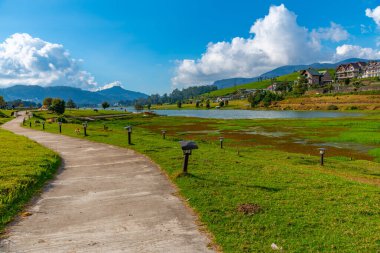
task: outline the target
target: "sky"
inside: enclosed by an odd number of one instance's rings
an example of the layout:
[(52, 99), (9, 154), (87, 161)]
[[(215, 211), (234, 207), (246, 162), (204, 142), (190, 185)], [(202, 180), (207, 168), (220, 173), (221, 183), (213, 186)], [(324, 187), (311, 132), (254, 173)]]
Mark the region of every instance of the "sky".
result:
[(380, 59), (380, 1), (368, 0), (303, 1), (295, 0), (282, 1), (214, 0), (194, 0), (190, 1), (172, 0), (106, 0), (0, 0), (0, 88), (21, 84), (48, 86), (57, 85), (66, 85), (89, 90), (96, 90), (119, 85), (129, 90), (140, 91), (148, 94), (169, 92), (176, 88), (211, 84), (216, 80), (234, 77), (253, 77), (283, 65), (322, 62), (334, 62), (353, 57), (372, 59)]

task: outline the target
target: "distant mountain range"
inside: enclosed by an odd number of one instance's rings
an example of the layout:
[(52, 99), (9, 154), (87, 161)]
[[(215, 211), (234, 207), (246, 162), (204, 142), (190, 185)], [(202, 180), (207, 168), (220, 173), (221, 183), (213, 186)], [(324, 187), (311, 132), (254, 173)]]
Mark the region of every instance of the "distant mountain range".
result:
[(293, 72), (309, 68), (322, 69), (328, 69), (335, 68), (341, 64), (353, 62), (359, 62), (357, 61), (367, 62), (371, 60), (365, 59), (355, 58), (351, 58), (335, 63), (315, 63), (307, 65), (288, 65), (280, 67), (265, 73), (257, 77), (247, 78), (230, 78), (216, 81), (212, 84), (216, 86), (220, 89), (226, 88), (234, 86), (258, 81), (259, 78), (271, 78), (293, 73)]
[(121, 101), (132, 101), (136, 99), (149, 97), (143, 93), (126, 90), (119, 86), (115, 86), (108, 89), (93, 92), (72, 87), (64, 86), (58, 86), (44, 87), (33, 85), (16, 85), (11, 87), (0, 89), (0, 96), (3, 96), (6, 101), (10, 101), (20, 99), (26, 101), (31, 101), (41, 103), (45, 97), (50, 97), (54, 98), (58, 97), (65, 100), (72, 99), (77, 105), (95, 105), (106, 101), (112, 104)]

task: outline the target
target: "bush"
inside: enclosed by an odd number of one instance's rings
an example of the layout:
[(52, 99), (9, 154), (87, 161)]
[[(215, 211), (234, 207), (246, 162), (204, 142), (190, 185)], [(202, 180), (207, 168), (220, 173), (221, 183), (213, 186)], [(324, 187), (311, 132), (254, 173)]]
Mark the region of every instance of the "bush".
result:
[(326, 108), (329, 110), (338, 110), (339, 108), (335, 105), (330, 105)]

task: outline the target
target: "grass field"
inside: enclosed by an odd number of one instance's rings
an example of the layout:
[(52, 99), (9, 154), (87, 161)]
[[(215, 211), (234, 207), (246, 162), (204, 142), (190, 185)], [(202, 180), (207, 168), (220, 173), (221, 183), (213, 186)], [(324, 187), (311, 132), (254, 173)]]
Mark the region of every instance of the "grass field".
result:
[[(181, 194), (198, 214), (224, 252), (271, 252), (271, 244), (275, 243), (287, 252), (376, 252), (380, 250), (380, 228), (379, 224), (380, 204), (380, 165), (372, 160), (380, 157), (378, 135), (380, 128), (379, 113), (360, 118), (311, 120), (221, 120), (130, 115), (118, 120), (98, 120), (89, 124), (88, 132), (89, 136), (77, 135), (74, 130), (79, 124), (63, 124), (63, 134), (134, 149), (146, 155), (159, 164), (179, 188)], [(371, 146), (368, 152), (328, 147), (325, 167), (318, 166), (319, 160), (317, 146), (292, 143), (293, 137), (314, 142), (334, 141), (343, 143), (353, 142), (364, 147)], [(190, 159), (189, 175), (185, 176), (181, 174), (182, 156), (178, 141), (184, 139), (196, 140), (200, 149), (194, 151)], [(132, 146), (127, 145), (126, 125), (133, 125)], [(58, 125), (54, 124), (47, 124), (46, 131), (58, 133)], [(220, 149), (218, 139), (222, 134), (225, 138), (225, 149)], [(167, 137), (164, 141), (161, 136), (161, 129), (167, 129)], [(254, 212), (246, 215), (244, 210)], [(282, 136), (277, 133), (289, 133)], [(104, 124), (109, 128), (104, 130)]]
[[(16, 135), (10, 132), (0, 129), (0, 206), (0, 235), (5, 226), (15, 215), (21, 211), (23, 207), (35, 193), (39, 191), (45, 182), (52, 177), (58, 167), (60, 161), (55, 153), (24, 137)], [(3, 116), (2, 112), (9, 117), (11, 111), (1, 111), (0, 120), (0, 125), (11, 119)]]

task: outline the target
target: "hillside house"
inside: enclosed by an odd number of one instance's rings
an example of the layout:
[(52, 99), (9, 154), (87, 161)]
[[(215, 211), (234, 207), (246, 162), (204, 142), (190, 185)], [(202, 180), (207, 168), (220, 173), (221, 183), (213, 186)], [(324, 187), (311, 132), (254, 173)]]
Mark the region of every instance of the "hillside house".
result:
[(305, 78), (310, 86), (313, 85), (318, 85), (322, 86), (332, 82), (333, 81), (331, 76), (329, 72), (327, 71), (318, 71), (314, 69), (310, 68), (309, 69), (303, 70), (300, 71), (300, 75), (305, 77)]
[(364, 62), (355, 62), (357, 63), (353, 63), (343, 64), (339, 65), (336, 70), (336, 76), (338, 80), (342, 80), (346, 79), (357, 78), (361, 76), (362, 75), (367, 64)]
[(380, 62), (378, 62), (372, 61), (374, 62), (369, 62), (365, 68), (362, 76), (363, 78), (376, 77), (380, 77)]

